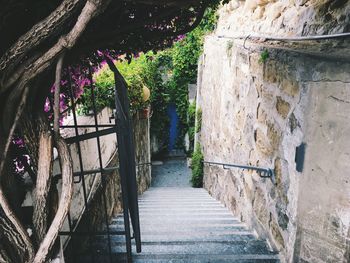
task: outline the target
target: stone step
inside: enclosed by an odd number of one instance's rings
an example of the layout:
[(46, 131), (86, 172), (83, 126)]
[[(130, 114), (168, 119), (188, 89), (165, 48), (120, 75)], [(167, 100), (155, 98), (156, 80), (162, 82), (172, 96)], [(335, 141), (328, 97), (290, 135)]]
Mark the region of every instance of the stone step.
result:
[[(277, 255), (257, 255), (253, 254), (237, 255), (214, 255), (210, 254), (198, 255), (184, 255), (170, 254), (150, 255), (146, 255), (142, 254), (133, 254), (133, 263), (164, 263), (168, 262), (175, 263), (278, 263), (280, 262)], [(112, 254), (112, 258), (110, 261), (110, 257), (106, 255), (97, 255), (93, 258), (90, 256), (82, 255), (77, 257), (74, 263), (123, 263), (127, 262), (127, 258), (125, 253), (118, 253)]]
[(213, 213), (225, 211), (222, 207), (198, 207), (195, 209), (192, 208), (194, 207), (179, 207), (175, 208), (173, 207), (166, 209), (164, 209), (164, 207), (159, 208), (155, 208), (149, 207), (150, 208), (145, 208), (139, 209), (139, 213), (147, 212), (148, 213), (179, 213), (184, 212), (182, 213), (191, 212), (191, 211), (195, 213), (197, 212), (200, 213), (209, 212)]
[[(177, 254), (186, 255), (190, 254), (195, 255), (201, 254), (222, 255), (229, 255), (233, 254), (237, 255), (248, 254), (254, 254), (258, 255), (265, 254), (275, 254), (269, 251), (265, 241), (255, 240), (250, 241), (220, 241), (216, 242), (208, 241), (183, 241), (178, 243), (174, 242), (153, 242), (151, 243), (143, 242), (142, 247), (142, 254), (146, 255), (173, 254)], [(124, 243), (116, 243), (116, 245), (112, 247), (112, 252), (117, 253), (126, 252)], [(108, 253), (108, 248), (105, 244), (98, 248), (99, 252), (104, 253)]]
[[(239, 222), (241, 223), (238, 219), (234, 217), (229, 214), (219, 213), (218, 214), (214, 213), (205, 213), (197, 214), (200, 216), (196, 216), (196, 214), (192, 215), (188, 213), (176, 214), (177, 213), (165, 215), (160, 213), (149, 213), (151, 212), (146, 213), (140, 212), (140, 216), (141, 214), (144, 221), (152, 220), (151, 221), (167, 221), (188, 220), (202, 221), (209, 220), (207, 221), (219, 220), (229, 220), (232, 222)], [(119, 217), (117, 218), (112, 220), (112, 223), (115, 222), (123, 221), (123, 218)]]
[(148, 199), (151, 199), (155, 201), (164, 200), (197, 200), (195, 199), (204, 200), (209, 200), (217, 202), (219, 202), (219, 201), (210, 197), (206, 196), (203, 194), (190, 195), (184, 194), (172, 195), (154, 194), (150, 195), (144, 195), (140, 197), (140, 201), (144, 201)]
[[(206, 219), (205, 216), (193, 217), (184, 216), (184, 217), (179, 216), (173, 217), (160, 217), (154, 216), (154, 219), (150, 216), (140, 218), (141, 223), (146, 225), (169, 225), (171, 224), (182, 225), (186, 224), (191, 225), (211, 225), (215, 224), (228, 225), (235, 225), (246, 226), (246, 225), (233, 218), (226, 216), (214, 215), (212, 216), (208, 216)], [(110, 225), (124, 225), (124, 219), (120, 218), (120, 219), (112, 221)]]
[[(218, 224), (212, 225), (210, 224), (193, 226), (189, 225), (188, 226), (184, 225), (177, 225), (169, 227), (169, 225), (147, 225), (141, 224), (141, 234), (148, 234), (153, 232), (164, 233), (177, 233), (190, 232), (194, 234), (198, 231), (210, 233), (214, 236), (217, 232), (218, 233), (222, 234), (222, 232), (227, 233), (234, 233), (245, 232), (249, 231), (245, 228), (247, 227), (237, 226), (222, 226)], [(123, 230), (123, 227), (120, 225), (116, 226), (110, 226), (110, 231), (114, 231)]]
[(142, 210), (148, 208), (155, 208), (153, 209), (159, 208), (157, 209), (171, 210), (175, 208), (191, 208), (194, 210), (196, 210), (198, 208), (224, 208), (224, 206), (220, 204), (176, 204), (172, 205), (164, 204), (153, 204), (149, 203), (151, 204), (141, 204), (139, 205), (139, 209)]
[[(176, 229), (176, 227), (180, 227), (186, 225), (193, 227), (200, 226), (211, 226), (213, 227), (217, 225), (223, 226), (227, 226), (242, 227), (246, 228), (246, 225), (232, 219), (207, 218), (207, 220), (200, 218), (177, 218), (177, 220), (171, 219), (168, 220), (160, 218), (156, 218), (152, 220), (151, 218), (149, 219), (140, 219), (140, 224), (150, 227), (153, 225), (156, 226), (168, 226), (169, 229)], [(121, 225), (124, 223), (122, 221), (118, 221), (110, 225), (119, 226), (117, 225)]]
[(167, 198), (169, 199), (162, 199), (146, 200), (148, 199), (143, 200), (139, 200), (139, 204), (146, 204), (150, 203), (155, 204), (165, 204), (163, 203), (170, 204), (174, 204), (172, 203), (179, 204), (177, 203), (181, 204), (192, 203), (190, 204), (197, 203), (210, 203), (219, 204), (221, 203), (215, 200), (201, 198), (203, 199), (199, 199), (197, 198), (191, 199), (179, 199), (173, 198), (175, 199), (171, 199)]
[[(157, 234), (155, 235), (171, 233), (176, 234), (180, 234), (187, 233), (193, 235), (193, 236), (205, 234), (215, 235), (234, 234), (238, 235), (240, 234), (244, 235), (251, 234), (253, 233), (244, 227), (232, 227), (218, 226), (214, 226), (206, 225), (208, 226), (198, 227), (186, 226), (182, 227), (179, 225), (174, 227), (170, 227), (166, 225), (158, 226), (142, 225), (141, 223), (141, 232), (142, 236)], [(109, 229), (111, 231), (122, 231), (124, 230), (123, 226), (119, 225), (120, 226), (110, 226)], [(142, 229), (147, 228), (148, 229)]]
[(222, 209), (214, 210), (205, 209), (197, 210), (184, 210), (180, 209), (182, 210), (171, 210), (167, 211), (155, 210), (141, 210), (139, 211), (140, 215), (145, 216), (153, 216), (151, 215), (158, 216), (162, 216), (166, 217), (171, 216), (176, 216), (183, 217), (181, 216), (191, 215), (196, 217), (199, 216), (209, 216), (215, 215), (213, 216), (220, 215), (226, 215), (232, 217), (230, 218), (234, 218), (232, 214), (229, 212)]
[(166, 208), (171, 209), (174, 207), (192, 206), (197, 207), (216, 207), (224, 209), (224, 207), (222, 204), (214, 202), (202, 202), (195, 201), (191, 202), (149, 202), (139, 203), (139, 207), (141, 211), (143, 207), (168, 207)]
[[(170, 229), (174, 229), (174, 227), (170, 227), (175, 224), (178, 225), (184, 225), (182, 226), (189, 225), (201, 225), (222, 224), (233, 224), (238, 223), (233, 220), (234, 219), (228, 218), (220, 218), (222, 217), (212, 218), (199, 217), (197, 218), (153, 218), (155, 219), (149, 218), (148, 220), (144, 218), (140, 218), (140, 223), (143, 224), (158, 226), (159, 225), (167, 225)], [(124, 222), (121, 218), (120, 220), (115, 221), (110, 225), (124, 225)], [(245, 225), (241, 224), (239, 225), (243, 226)]]
[(138, 263), (162, 263), (166, 262), (177, 263), (209, 263), (207, 262), (214, 263), (278, 263), (279, 261), (277, 255), (257, 255), (253, 254), (249, 255), (211, 255), (213, 254), (205, 255), (176, 255), (172, 254), (152, 255), (147, 255), (139, 254), (133, 256), (133, 262)]
[(211, 200), (218, 201), (205, 193), (198, 192), (196, 193), (181, 193), (183, 194), (176, 193), (174, 192), (173, 194), (167, 193), (154, 193), (148, 194), (150, 193), (145, 193), (138, 198), (141, 200), (145, 200), (150, 199), (154, 200), (171, 199), (187, 200), (191, 200), (195, 198), (203, 199), (207, 200)]
[[(231, 234), (210, 233), (203, 231), (196, 232), (173, 233), (169, 236), (169, 232), (159, 233), (150, 233), (142, 235), (142, 242), (173, 242), (190, 241), (194, 242), (201, 241), (228, 241), (226, 240), (235, 241), (247, 241), (256, 239), (256, 236), (252, 232), (248, 231), (231, 232)], [(111, 240), (121, 242), (125, 242), (125, 236), (110, 236)], [(98, 236), (96, 239), (97, 242), (102, 242), (100, 241), (107, 242), (107, 236)], [(191, 235), (187, 234), (191, 233)]]
[(167, 194), (163, 194), (159, 193), (160, 194), (142, 194), (144, 195), (140, 196), (140, 200), (147, 200), (149, 197), (149, 199), (158, 200), (190, 200), (201, 199), (217, 201), (217, 200), (205, 195), (204, 193), (189, 194), (183, 193), (185, 194), (175, 194), (171, 195)]
[(172, 195), (183, 196), (187, 196), (183, 194), (193, 195), (200, 194), (204, 196), (208, 193), (203, 189), (201, 188), (181, 187), (162, 187), (152, 188), (152, 186), (149, 190), (141, 195), (141, 197), (149, 195), (153, 195), (160, 194), (167, 196), (167, 195), (171, 196)]

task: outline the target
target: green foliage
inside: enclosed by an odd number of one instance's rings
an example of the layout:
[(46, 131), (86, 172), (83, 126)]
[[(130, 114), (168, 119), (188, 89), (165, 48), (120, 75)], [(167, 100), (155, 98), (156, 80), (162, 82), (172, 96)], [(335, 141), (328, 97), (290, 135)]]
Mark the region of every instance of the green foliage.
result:
[[(145, 86), (153, 85), (154, 79), (153, 81), (154, 76), (149, 74), (150, 68), (149, 63), (145, 55), (143, 55), (138, 59), (133, 61), (129, 64), (125, 61), (119, 61), (115, 63), (121, 74), (122, 74), (128, 85), (128, 92), (130, 103), (130, 111), (133, 116), (137, 111), (146, 107), (149, 103), (144, 101), (142, 97), (143, 93), (142, 89), (144, 84)], [(107, 65), (105, 65), (93, 75), (95, 83), (94, 87), (94, 92), (96, 104), (96, 109), (99, 111), (106, 107), (114, 108), (115, 102), (114, 91), (115, 87), (114, 80), (114, 75)], [(88, 113), (93, 107), (91, 97), (91, 89), (86, 89), (82, 95), (80, 101), (83, 113)]]
[(259, 63), (265, 63), (266, 61), (269, 57), (269, 53), (267, 49), (264, 49), (266, 50), (262, 50), (264, 51), (260, 54)]
[[(95, 79), (94, 91), (96, 111), (100, 111), (105, 107), (109, 107), (114, 108), (114, 77), (113, 72), (104, 67), (103, 69), (99, 71), (100, 74), (97, 79)], [(93, 110), (93, 103), (91, 97), (92, 92), (90, 88), (84, 88), (84, 92), (80, 98), (79, 103), (81, 106), (81, 110), (83, 114), (87, 114)]]
[(196, 113), (196, 133), (200, 132), (201, 131), (202, 121), (202, 109), (200, 108), (199, 107)]
[(191, 124), (187, 122), (187, 112), (189, 107), (188, 102), (188, 84), (194, 83), (196, 82), (197, 74), (198, 61), (203, 49), (204, 36), (210, 32), (215, 28), (217, 17), (216, 10), (213, 8), (209, 8), (206, 12), (201, 22), (197, 28), (187, 34), (184, 39), (174, 44), (169, 52), (172, 60), (172, 74), (168, 84), (170, 96), (170, 100), (176, 104), (177, 112), (179, 116), (181, 129), (182, 133), (179, 137), (179, 141), (183, 142), (184, 135), (188, 132), (194, 136), (194, 130), (191, 126)]
[(150, 53), (146, 55), (152, 58), (149, 63), (147, 69), (143, 73), (143, 78), (145, 79), (148, 86), (151, 90), (151, 97), (150, 99), (153, 112), (151, 120), (151, 134), (156, 136), (164, 149), (167, 146), (169, 137), (169, 119), (167, 113), (167, 108), (169, 101), (169, 93), (168, 89), (163, 80), (162, 77), (166, 78), (169, 73), (170, 69), (170, 59), (169, 55), (167, 51), (163, 51), (156, 54)]
[(193, 102), (190, 104), (189, 105), (187, 114), (188, 118), (187, 123), (188, 121), (188, 131), (190, 146), (189, 152), (191, 152), (193, 151), (193, 147), (195, 134), (195, 127), (196, 109), (196, 104), (197, 103)]
[(201, 151), (201, 148), (199, 144), (197, 144), (194, 152), (192, 156), (192, 162), (191, 166), (192, 168), (192, 172), (191, 183), (193, 187), (202, 187), (203, 185), (203, 163), (204, 159), (203, 155)]
[[(147, 86), (151, 91), (150, 101), (153, 112), (151, 122), (151, 133), (156, 136), (163, 145), (167, 145), (169, 120), (167, 114), (167, 107), (170, 102), (175, 103), (179, 117), (179, 124), (181, 133), (178, 138), (177, 147), (183, 147), (184, 136), (188, 130), (193, 146), (194, 135), (196, 131), (195, 124), (195, 104), (191, 109), (191, 119), (187, 117), (189, 108), (188, 101), (188, 84), (196, 82), (198, 61), (200, 54), (202, 53), (203, 41), (205, 35), (214, 29), (217, 19), (215, 9), (218, 3), (214, 3), (206, 12), (199, 26), (191, 32), (190, 32), (181, 40), (173, 44), (171, 48), (157, 53), (149, 52), (133, 59), (129, 65), (126, 61), (115, 63), (129, 86), (129, 97), (131, 104), (131, 113), (133, 114), (149, 104), (142, 101), (142, 89), (143, 85)], [(97, 110), (100, 110), (106, 106), (113, 107), (114, 103), (114, 77), (112, 72), (106, 66), (94, 75), (95, 83), (95, 93)], [(92, 107), (90, 99), (90, 91), (86, 90), (81, 99), (83, 112), (87, 113)]]

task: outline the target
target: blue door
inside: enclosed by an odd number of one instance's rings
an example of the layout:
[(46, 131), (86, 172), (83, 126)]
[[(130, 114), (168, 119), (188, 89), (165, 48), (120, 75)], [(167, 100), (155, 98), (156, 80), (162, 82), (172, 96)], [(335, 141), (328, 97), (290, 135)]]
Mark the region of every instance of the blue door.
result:
[(173, 103), (172, 103), (168, 105), (168, 115), (170, 120), (169, 131), (169, 143), (168, 148), (169, 152), (175, 149), (176, 145), (176, 141), (178, 134), (178, 125), (179, 119), (178, 115), (176, 111), (176, 105)]

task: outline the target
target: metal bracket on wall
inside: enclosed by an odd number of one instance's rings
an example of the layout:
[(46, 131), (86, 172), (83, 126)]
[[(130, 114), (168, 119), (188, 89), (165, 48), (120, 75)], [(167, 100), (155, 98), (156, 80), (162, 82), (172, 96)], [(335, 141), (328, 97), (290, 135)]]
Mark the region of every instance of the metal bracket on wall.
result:
[(295, 156), (296, 170), (301, 173), (303, 171), (305, 155), (306, 143), (303, 142), (298, 146), (296, 148)]

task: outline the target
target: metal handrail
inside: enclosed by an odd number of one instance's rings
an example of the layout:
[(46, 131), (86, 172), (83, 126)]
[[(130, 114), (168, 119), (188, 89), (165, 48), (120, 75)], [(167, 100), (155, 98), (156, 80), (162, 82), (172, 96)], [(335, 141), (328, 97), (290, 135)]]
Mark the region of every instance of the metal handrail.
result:
[(236, 168), (241, 169), (252, 170), (257, 171), (258, 175), (262, 178), (270, 178), (273, 184), (274, 182), (274, 185), (276, 181), (275, 179), (275, 175), (273, 169), (246, 165), (235, 164), (221, 163), (219, 162), (203, 161), (203, 164), (209, 164), (209, 166), (213, 165), (222, 166), (224, 170), (225, 169)]

